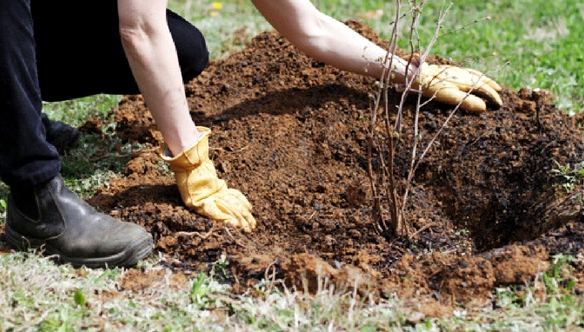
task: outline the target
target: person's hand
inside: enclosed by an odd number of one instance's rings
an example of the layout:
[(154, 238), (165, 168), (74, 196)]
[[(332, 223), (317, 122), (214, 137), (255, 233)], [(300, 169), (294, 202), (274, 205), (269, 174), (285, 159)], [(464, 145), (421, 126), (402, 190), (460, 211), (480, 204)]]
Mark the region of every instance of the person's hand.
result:
[(427, 98), (433, 98), (438, 101), (453, 106), (460, 104), (460, 108), (472, 112), (482, 112), (486, 110), (486, 102), (498, 107), (502, 106), (502, 101), (498, 93), (503, 88), (493, 80), (482, 73), (476, 70), (448, 65), (435, 65), (424, 62), (419, 66), (418, 75), (412, 83), (412, 88), (421, 91), (422, 95)]
[(197, 127), (198, 131), (205, 132), (197, 144), (176, 156), (172, 157), (168, 149), (164, 147), (161, 148), (161, 157), (169, 163), (171, 169), (174, 173), (181, 196), (186, 206), (193, 209), (200, 214), (218, 222), (224, 222), (248, 232), (255, 228), (256, 222), (250, 211), (252, 207), (248, 200), (240, 191), (228, 188), (224, 180), (218, 179), (214, 165), (208, 155), (208, 138), (211, 132), (207, 127)]

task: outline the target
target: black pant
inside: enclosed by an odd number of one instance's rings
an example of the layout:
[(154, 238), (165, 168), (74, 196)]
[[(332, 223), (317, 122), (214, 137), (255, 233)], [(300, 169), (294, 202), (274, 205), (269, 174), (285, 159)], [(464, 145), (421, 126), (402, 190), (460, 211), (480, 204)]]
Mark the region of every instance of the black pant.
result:
[[(118, 27), (117, 1), (111, 0), (94, 1), (0, 0), (0, 179), (10, 186), (17, 185), (27, 186), (39, 184), (56, 176), (60, 170), (60, 158), (55, 148), (47, 142), (41, 116), (42, 100), (49, 101), (66, 100), (100, 93), (115, 94), (135, 94), (139, 91), (131, 72), (121, 44)], [(202, 72), (208, 62), (208, 53), (203, 36), (198, 29), (174, 13), (167, 11), (167, 19), (177, 50), (184, 81), (189, 81)]]

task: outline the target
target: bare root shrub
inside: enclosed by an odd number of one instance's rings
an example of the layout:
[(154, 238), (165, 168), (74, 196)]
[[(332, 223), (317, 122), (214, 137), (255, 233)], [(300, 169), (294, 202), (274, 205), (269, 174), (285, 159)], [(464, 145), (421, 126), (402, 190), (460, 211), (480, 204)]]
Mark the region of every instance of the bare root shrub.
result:
[[(389, 54), (397, 54), (398, 24), (400, 20), (410, 18), (409, 31), (409, 49), (410, 55), (421, 50), (417, 27), (426, 1), (420, 1), (410, 0), (405, 7), (401, 0), (396, 0), (397, 5), (388, 46), (388, 57), (379, 60), (384, 63), (384, 72), (372, 111), (371, 121), (368, 137), (368, 169), (373, 198), (373, 217), (379, 232), (386, 237), (393, 236), (411, 236), (417, 232), (410, 227), (405, 215), (408, 199), (413, 183), (415, 171), (428, 152), (438, 136), (459, 107), (455, 107), (435, 135), (430, 140), (426, 146), (420, 146), (419, 116), (421, 107), (429, 101), (423, 101), (420, 91), (412, 91), (412, 79), (402, 86), (392, 83), (395, 75), (393, 59)], [(413, 117), (413, 142), (403, 142), (402, 127), (403, 115), (406, 99), (412, 92), (417, 97)], [(443, 6), (438, 18), (433, 36), (423, 52), (419, 53), (419, 64), (423, 63), (438, 38), (438, 34), (451, 4)], [(406, 168), (405, 177), (397, 172), (396, 158), (400, 152), (409, 157)], [(402, 93), (398, 103), (390, 97), (396, 87)], [(410, 56), (406, 71), (419, 67), (412, 65), (412, 59)], [(414, 77), (419, 78), (416, 68)]]

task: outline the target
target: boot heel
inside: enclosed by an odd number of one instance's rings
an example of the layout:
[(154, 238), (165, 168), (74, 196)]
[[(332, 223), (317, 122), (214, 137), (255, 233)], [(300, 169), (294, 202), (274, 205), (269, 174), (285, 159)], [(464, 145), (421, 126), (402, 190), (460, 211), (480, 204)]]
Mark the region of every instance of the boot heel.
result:
[(21, 251), (25, 251), (29, 249), (33, 249), (38, 248), (44, 245), (45, 241), (24, 236), (15, 231), (7, 224), (5, 228), (6, 241), (8, 245)]

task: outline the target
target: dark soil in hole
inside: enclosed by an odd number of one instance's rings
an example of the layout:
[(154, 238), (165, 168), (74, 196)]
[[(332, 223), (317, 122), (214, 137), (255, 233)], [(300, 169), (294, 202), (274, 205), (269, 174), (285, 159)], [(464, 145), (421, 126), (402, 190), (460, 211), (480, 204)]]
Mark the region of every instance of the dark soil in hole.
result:
[[(229, 262), (227, 269), (234, 292), (244, 292), (264, 277), (284, 279), (288, 285), (302, 287), (302, 279), (308, 280), (308, 290), (315, 290), (318, 272), (340, 287), (356, 287), (380, 297), (395, 293), (415, 309), (433, 317), (451, 312), (455, 305), (491, 306), (494, 288), (507, 285), (524, 285), (550, 264), (550, 255), (557, 253), (581, 254), (584, 234), (581, 184), (576, 183), (570, 192), (560, 187), (566, 181), (550, 172), (558, 165), (574, 165), (584, 159), (582, 118), (570, 117), (555, 107), (546, 92), (503, 90), (504, 107), (481, 114), (457, 112), (418, 169), (407, 210), (407, 219), (415, 235), (412, 239), (380, 236), (373, 225), (370, 183), (367, 171), (367, 134), (373, 99), (378, 90), (374, 80), (334, 69), (305, 56), (276, 33), (267, 32), (257, 36), (244, 50), (224, 59), (213, 61), (202, 75), (186, 86), (194, 122), (213, 129), (210, 141), (212, 156), (221, 177), (248, 196), (259, 226), (250, 234), (216, 224), (184, 208), (172, 175), (168, 174), (154, 149), (140, 154), (128, 163), (125, 175), (99, 191), (89, 202), (119, 218), (143, 225), (155, 236), (156, 250), (167, 256), (168, 266), (180, 272), (206, 269), (224, 254)], [(126, 96), (115, 110), (117, 134), (125, 140), (161, 145), (161, 138), (140, 96)], [(419, 121), (423, 143), (437, 131), (450, 113), (451, 107), (432, 102), (423, 107)], [(406, 107), (397, 174), (406, 174), (408, 142), (412, 141), (413, 100)], [(375, 33), (357, 22), (349, 22), (355, 29), (376, 42), (385, 45)], [(584, 271), (580, 259), (573, 263), (577, 276)], [(434, 61), (446, 61), (435, 56)]]

